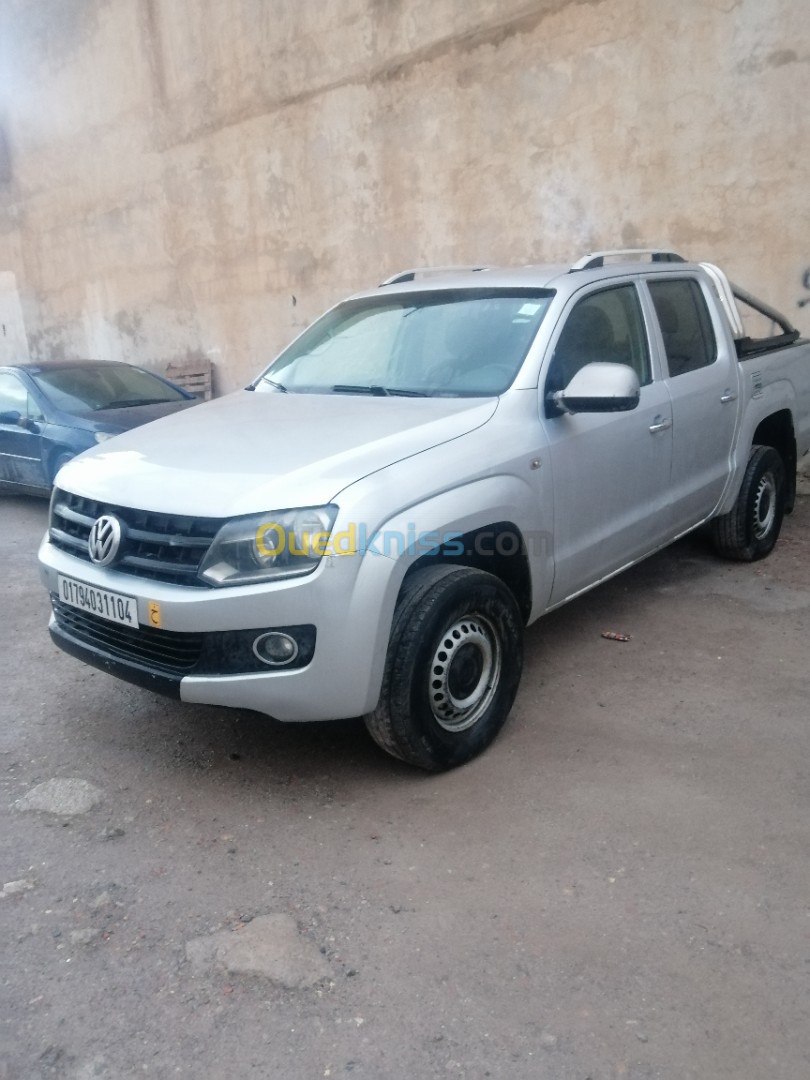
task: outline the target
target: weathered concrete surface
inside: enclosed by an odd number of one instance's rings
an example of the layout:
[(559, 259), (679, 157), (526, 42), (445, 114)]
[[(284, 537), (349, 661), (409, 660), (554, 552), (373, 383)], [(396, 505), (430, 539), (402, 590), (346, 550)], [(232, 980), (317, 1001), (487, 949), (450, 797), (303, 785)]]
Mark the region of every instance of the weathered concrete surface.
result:
[(808, 267), (807, 103), (810, 98), (810, 29), (805, 0), (473, 0), (356, 0), (314, 5), (232, 0), (157, 2), (153, 0), (4, 0), (0, 15), (0, 270), (15, 275), (31, 356), (88, 354), (155, 364), (202, 354), (216, 361), (220, 390), (241, 384), (329, 302), (409, 265), (454, 263), (521, 263), (569, 257), (605, 245), (667, 244), (692, 257), (710, 258), (810, 330)]
[[(796, 1080), (810, 1075), (808, 996), (810, 753), (808, 645), (810, 638), (810, 498), (802, 497), (772, 557), (751, 567), (718, 561), (699, 537), (684, 542), (538, 623), (528, 633), (525, 675), (512, 718), (491, 750), (469, 766), (441, 778), (417, 774), (377, 750), (357, 723), (283, 726), (250, 714), (176, 704), (94, 672), (54, 649), (46, 635), (47, 600), (38, 582), (34, 554), (47, 517), (45, 500), (0, 499), (0, 880), (11, 886), (0, 904), (0, 1075), (5, 1080), (88, 1080), (363, 1077), (372, 1080), (463, 1078), (507, 1080)], [(299, 990), (219, 966), (196, 974), (185, 951), (193, 939), (237, 939), (271, 912), (331, 977)], [(84, 816), (20, 813), (13, 804), (37, 785), (57, 776), (82, 777), (104, 792), (103, 803)], [(600, 638), (605, 629), (633, 635), (625, 645)]]

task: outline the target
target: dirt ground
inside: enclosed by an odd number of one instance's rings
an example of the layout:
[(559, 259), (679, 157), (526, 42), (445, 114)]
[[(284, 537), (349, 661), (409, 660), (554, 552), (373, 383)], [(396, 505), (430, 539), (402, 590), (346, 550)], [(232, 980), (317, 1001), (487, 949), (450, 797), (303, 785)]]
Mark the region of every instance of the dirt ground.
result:
[[(378, 752), (358, 722), (287, 727), (251, 714), (173, 703), (89, 669), (53, 648), (46, 632), (48, 601), (38, 579), (34, 552), (48, 512), (44, 500), (0, 497), (0, 965), (0, 1080), (129, 1080), (146, 1077), (413, 1080), (440, 1077), (563, 1080), (799, 1080), (810, 1075), (810, 495), (802, 496), (772, 557), (754, 566), (719, 562), (701, 537), (688, 539), (530, 628), (524, 680), (511, 721), (489, 753), (461, 770), (435, 778), (415, 772)], [(607, 629), (631, 634), (628, 644), (602, 639)]]

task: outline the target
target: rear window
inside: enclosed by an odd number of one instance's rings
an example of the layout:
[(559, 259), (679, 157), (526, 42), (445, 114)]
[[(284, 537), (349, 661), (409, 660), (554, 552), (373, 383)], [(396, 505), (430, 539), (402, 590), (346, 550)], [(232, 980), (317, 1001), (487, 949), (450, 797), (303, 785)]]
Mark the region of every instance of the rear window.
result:
[(694, 278), (648, 282), (663, 340), (670, 377), (675, 377), (712, 364), (717, 359), (717, 345), (706, 302), (698, 282)]

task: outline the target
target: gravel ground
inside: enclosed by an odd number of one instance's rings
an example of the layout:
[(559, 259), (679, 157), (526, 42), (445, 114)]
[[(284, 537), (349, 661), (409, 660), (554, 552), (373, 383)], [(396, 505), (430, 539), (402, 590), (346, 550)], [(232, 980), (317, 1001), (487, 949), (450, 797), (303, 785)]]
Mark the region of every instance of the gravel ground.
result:
[[(44, 500), (0, 498), (0, 780), (0, 1080), (175, 1078), (469, 1078), (795, 1080), (810, 1075), (810, 872), (808, 868), (810, 781), (810, 495), (803, 494), (772, 557), (752, 566), (720, 562), (701, 537), (690, 538), (536, 624), (527, 634), (527, 670), (511, 721), (491, 750), (469, 766), (438, 778), (419, 774), (378, 752), (358, 722), (292, 726), (248, 714), (172, 703), (85, 667), (54, 649), (46, 632), (48, 606), (33, 556), (47, 518)], [(627, 644), (601, 638), (607, 629), (632, 635)]]

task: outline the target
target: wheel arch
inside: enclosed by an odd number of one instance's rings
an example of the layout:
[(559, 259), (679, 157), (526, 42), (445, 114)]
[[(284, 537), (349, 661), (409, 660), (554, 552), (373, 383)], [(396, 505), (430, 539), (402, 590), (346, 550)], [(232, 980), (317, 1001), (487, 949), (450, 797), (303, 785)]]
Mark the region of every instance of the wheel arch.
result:
[(784, 464), (786, 483), (786, 495), (785, 510), (788, 514), (793, 508), (795, 502), (796, 486), (797, 452), (795, 433), (792, 414), (790, 410), (786, 408), (776, 412), (761, 420), (754, 432), (752, 439), (752, 446), (760, 445), (772, 447), (778, 452)]
[(57, 443), (48, 449), (47, 460), (47, 476), (52, 485), (57, 471), (57, 465), (62, 457), (71, 459), (79, 453), (76, 449), (65, 444)]
[(546, 606), (553, 579), (553, 547), (548, 507), (527, 482), (513, 475), (497, 475), (481, 478), (402, 509), (376, 527), (372, 540), (373, 549), (394, 561), (391, 575), (399, 595), (406, 578), (422, 567), (437, 563), (469, 567), (491, 573), (504, 583), (514, 595), (524, 622), (528, 622), (533, 611), (542, 611)]
[[(363, 548), (357, 551), (359, 565), (347, 619), (370, 627), (369, 638), (374, 655), (369, 665), (368, 709), (373, 709), (378, 698), (395, 611), (408, 581), (418, 568), (444, 562), (490, 571), (511, 590), (524, 623), (546, 609), (553, 579), (553, 552), (549, 530), (551, 525), (533, 488), (520, 478), (504, 474), (480, 478), (401, 508), (369, 530)], [(476, 539), (479, 547), (487, 548), (487, 537), (492, 548), (507, 528), (520, 540), (513, 555), (507, 553), (508, 541), (501, 540), (493, 555), (474, 560)], [(468, 540), (474, 554), (468, 554)]]
[(509, 588), (518, 604), (524, 624), (528, 622), (532, 607), (532, 579), (526, 540), (517, 525), (511, 521), (495, 521), (467, 531), (453, 540), (419, 556), (408, 569), (403, 580), (403, 587), (414, 573), (429, 565), (442, 564), (450, 566), (464, 566), (493, 574)]
[(782, 398), (779, 403), (781, 407), (775, 408), (776, 402), (771, 402), (770, 411), (765, 400), (754, 398), (747, 407), (742, 426), (736, 438), (732, 461), (733, 473), (720, 502), (712, 516), (721, 516), (731, 511), (739, 493), (753, 448), (759, 445), (771, 447), (779, 453), (784, 465), (787, 488), (786, 495), (786, 513), (791, 511), (795, 498), (797, 447), (793, 412), (789, 404)]

